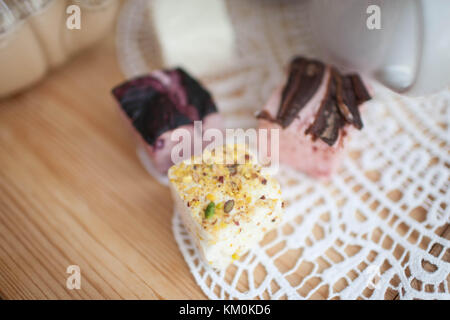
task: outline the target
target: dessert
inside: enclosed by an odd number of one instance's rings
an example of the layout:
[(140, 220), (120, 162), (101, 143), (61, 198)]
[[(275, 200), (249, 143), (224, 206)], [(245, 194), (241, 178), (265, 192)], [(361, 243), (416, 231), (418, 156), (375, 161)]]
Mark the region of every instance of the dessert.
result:
[(144, 147), (149, 159), (158, 173), (165, 174), (173, 163), (171, 157), (172, 148), (181, 141), (172, 141), (171, 136), (174, 129), (181, 128), (188, 130), (190, 134), (192, 150), (193, 155), (193, 142), (197, 139), (202, 142), (202, 132), (194, 129), (194, 121), (202, 121), (202, 129), (217, 128), (221, 129), (222, 121), (215, 104), (209, 92), (200, 85), (196, 80), (191, 77), (181, 68), (168, 70), (156, 71), (148, 75), (136, 78), (126, 82), (114, 88), (112, 92), (119, 103), (122, 111), (131, 124), (139, 141)]
[(180, 66), (189, 70), (196, 76), (203, 75), (209, 75), (213, 72), (227, 69), (235, 54), (234, 37), (234, 31), (227, 10), (225, 0), (192, 0), (188, 1), (168, 0), (157, 0), (149, 2), (149, 14), (154, 31), (157, 38), (162, 58), (166, 67)]
[(363, 125), (360, 113), (361, 104), (371, 99), (368, 88), (358, 74), (341, 74), (335, 67), (327, 65), (319, 61), (297, 56), (289, 65), (289, 75), (285, 85), (281, 88), (276, 89), (264, 108), (257, 116), (259, 120), (259, 128), (271, 129), (280, 128), (280, 139), (279, 154), (281, 162), (315, 177), (328, 178), (337, 168), (346, 143), (355, 129), (362, 129)]
[[(175, 208), (180, 215), (184, 224), (191, 235), (205, 261), (215, 269), (224, 269), (233, 261), (238, 259), (261, 240), (266, 232), (274, 228), (280, 223), (283, 210), (280, 187), (277, 181), (267, 173), (256, 161), (256, 157), (245, 150), (246, 146), (235, 144), (229, 144), (212, 150), (206, 149), (202, 156), (196, 156), (171, 167), (168, 173), (172, 195), (175, 202)], [(223, 161), (225, 158), (232, 161)]]

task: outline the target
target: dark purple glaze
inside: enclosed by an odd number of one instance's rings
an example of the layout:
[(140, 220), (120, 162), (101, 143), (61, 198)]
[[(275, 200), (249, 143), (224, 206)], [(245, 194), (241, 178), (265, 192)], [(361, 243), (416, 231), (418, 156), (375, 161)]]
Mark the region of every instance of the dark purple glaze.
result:
[(136, 129), (142, 136), (146, 142), (155, 147), (158, 137), (166, 132), (187, 124), (191, 124), (197, 120), (203, 120), (204, 117), (211, 113), (218, 112), (215, 104), (209, 92), (183, 70), (180, 68), (169, 70), (164, 70), (160, 72), (164, 77), (165, 81), (155, 74), (152, 74), (140, 77), (127, 81), (114, 88), (112, 92), (123, 110), (129, 118)]

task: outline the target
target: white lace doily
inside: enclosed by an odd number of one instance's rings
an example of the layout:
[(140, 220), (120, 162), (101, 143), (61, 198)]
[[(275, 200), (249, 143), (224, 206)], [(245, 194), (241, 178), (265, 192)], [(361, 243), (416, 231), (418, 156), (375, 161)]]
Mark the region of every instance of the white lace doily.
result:
[[(329, 183), (322, 183), (287, 168), (281, 168), (279, 179), (287, 206), (283, 224), (276, 230), (269, 233), (260, 245), (222, 272), (217, 272), (202, 263), (199, 254), (176, 213), (173, 218), (173, 232), (180, 249), (197, 283), (208, 297), (214, 299), (301, 299), (305, 298), (350, 299), (450, 299), (450, 145), (450, 88), (428, 97), (420, 98), (401, 97), (375, 85), (375, 98), (367, 106), (363, 115), (365, 128), (355, 136), (349, 146), (349, 155), (343, 162), (342, 167)], [(229, 1), (229, 9), (237, 35), (240, 58), (235, 69), (225, 75), (203, 80), (213, 93), (222, 112), (227, 115), (230, 126), (248, 126), (253, 124), (253, 112), (259, 109), (282, 78), (283, 66), (296, 54), (314, 55), (315, 50), (309, 39), (304, 7), (306, 2), (276, 1)], [(147, 71), (150, 65), (144, 58), (152, 49), (142, 24), (145, 1), (137, 0), (126, 3), (119, 21), (118, 46), (119, 59), (126, 75), (130, 76)]]

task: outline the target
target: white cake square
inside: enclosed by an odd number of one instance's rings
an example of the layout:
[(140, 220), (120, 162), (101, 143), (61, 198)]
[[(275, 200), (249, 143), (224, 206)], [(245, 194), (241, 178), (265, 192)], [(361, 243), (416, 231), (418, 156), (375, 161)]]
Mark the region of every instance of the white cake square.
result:
[[(198, 164), (199, 156), (170, 167), (168, 175), (176, 209), (195, 242), (204, 259), (208, 264), (217, 269), (224, 269), (232, 262), (238, 259), (261, 240), (266, 232), (274, 228), (280, 223), (283, 210), (283, 205), (279, 183), (272, 177), (257, 163), (253, 155), (245, 151), (245, 147), (238, 145), (228, 145), (212, 152), (205, 150), (203, 154), (203, 162)], [(222, 160), (230, 155), (234, 159), (230, 164), (225, 164)], [(245, 163), (238, 161), (236, 155), (244, 154)], [(219, 157), (220, 151), (224, 150), (223, 157)]]

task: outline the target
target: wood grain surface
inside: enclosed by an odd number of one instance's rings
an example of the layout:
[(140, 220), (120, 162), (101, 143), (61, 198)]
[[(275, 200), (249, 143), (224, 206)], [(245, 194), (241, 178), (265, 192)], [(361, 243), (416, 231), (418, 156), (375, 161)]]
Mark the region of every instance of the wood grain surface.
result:
[[(124, 79), (116, 62), (113, 34), (111, 34), (102, 44), (78, 57), (49, 76), (29, 91), (0, 102), (0, 299), (82, 299), (87, 298), (104, 299), (137, 298), (160, 299), (205, 298), (189, 271), (176, 244), (171, 230), (172, 206), (168, 189), (160, 185), (144, 171), (136, 156), (134, 148), (122, 125), (109, 89)], [(81, 290), (66, 289), (66, 268), (70, 265), (79, 265), (81, 270)]]

